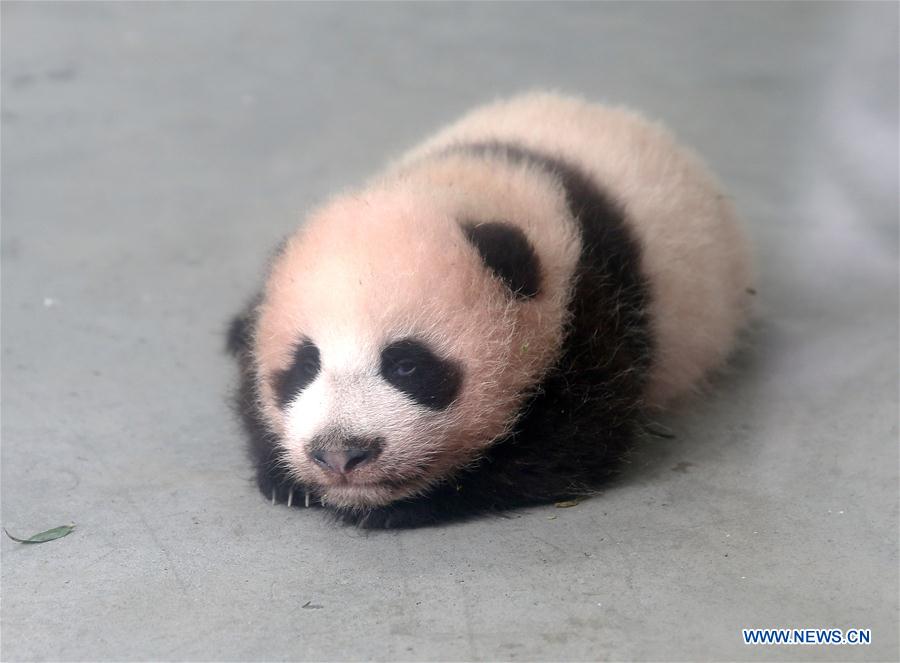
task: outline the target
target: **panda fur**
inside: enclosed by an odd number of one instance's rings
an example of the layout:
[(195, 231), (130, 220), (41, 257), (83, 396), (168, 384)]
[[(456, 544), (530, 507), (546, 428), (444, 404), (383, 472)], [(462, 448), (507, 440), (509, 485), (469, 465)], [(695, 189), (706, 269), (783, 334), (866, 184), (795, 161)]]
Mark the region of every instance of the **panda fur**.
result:
[(710, 371), (723, 364), (747, 316), (752, 277), (748, 246), (729, 201), (705, 166), (662, 127), (632, 112), (549, 93), (532, 93), (476, 109), (408, 153), (360, 190), (337, 197), (312, 214), (274, 256), (263, 291), (233, 323), (228, 343), (242, 370), (237, 401), (249, 436), (260, 489), (275, 502), (323, 504), (344, 520), (366, 527), (413, 526), (588, 494), (608, 477), (633, 437), (643, 414), (696, 391)]

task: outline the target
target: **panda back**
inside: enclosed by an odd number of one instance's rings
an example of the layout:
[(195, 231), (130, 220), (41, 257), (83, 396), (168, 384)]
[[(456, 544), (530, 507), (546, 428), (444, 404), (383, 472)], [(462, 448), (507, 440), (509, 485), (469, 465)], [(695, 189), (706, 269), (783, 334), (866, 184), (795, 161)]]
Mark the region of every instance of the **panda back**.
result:
[(725, 360), (748, 314), (753, 277), (748, 246), (730, 202), (709, 170), (695, 154), (678, 144), (667, 129), (627, 109), (607, 107), (549, 93), (531, 93), (479, 108), (442, 130), (400, 159), (401, 165), (459, 145), (495, 143), (514, 145), (567, 163), (584, 175), (624, 211), (624, 222), (640, 248), (640, 269), (649, 287), (647, 309), (654, 342), (653, 361), (646, 389), (646, 402), (652, 406), (662, 406), (702, 385), (703, 377)]

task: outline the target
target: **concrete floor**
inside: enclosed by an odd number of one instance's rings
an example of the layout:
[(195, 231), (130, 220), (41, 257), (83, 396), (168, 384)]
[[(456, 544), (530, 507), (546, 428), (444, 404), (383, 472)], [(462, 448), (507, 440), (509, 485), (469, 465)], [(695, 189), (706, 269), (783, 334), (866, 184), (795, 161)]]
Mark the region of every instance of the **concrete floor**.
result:
[[(898, 6), (894, 4), (415, 4), (28, 4), (2, 3), (2, 524), (20, 536), (74, 520), (79, 528), (65, 539), (33, 547), (2, 540), (2, 660), (567, 659), (898, 659)], [(437, 529), (367, 534), (331, 525), (317, 512), (270, 507), (253, 488), (238, 429), (224, 402), (235, 374), (222, 349), (224, 323), (254, 289), (268, 249), (318, 200), (374, 171), (388, 157), (478, 101), (541, 85), (638, 107), (667, 121), (706, 156), (732, 193), (758, 247), (760, 315), (746, 346), (709, 396), (663, 421), (678, 437), (645, 440), (624, 478), (599, 497), (571, 509), (544, 508)], [(871, 627), (869, 647), (745, 647), (741, 627)]]

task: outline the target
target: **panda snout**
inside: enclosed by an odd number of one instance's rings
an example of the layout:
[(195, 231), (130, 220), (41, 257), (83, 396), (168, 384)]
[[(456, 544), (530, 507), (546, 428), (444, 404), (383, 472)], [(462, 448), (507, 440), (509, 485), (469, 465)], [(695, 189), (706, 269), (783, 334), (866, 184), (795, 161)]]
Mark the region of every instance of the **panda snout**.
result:
[(309, 454), (311, 459), (322, 468), (339, 475), (348, 475), (356, 469), (374, 460), (380, 453), (382, 444), (377, 440), (368, 440), (352, 439), (347, 441), (346, 445), (339, 448), (311, 448)]

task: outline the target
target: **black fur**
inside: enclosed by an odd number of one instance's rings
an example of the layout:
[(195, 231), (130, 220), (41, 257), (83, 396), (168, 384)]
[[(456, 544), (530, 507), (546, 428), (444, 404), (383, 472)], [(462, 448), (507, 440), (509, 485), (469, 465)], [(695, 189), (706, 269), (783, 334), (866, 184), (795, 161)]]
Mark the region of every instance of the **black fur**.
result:
[[(536, 167), (562, 182), (570, 209), (580, 226), (583, 250), (577, 266), (575, 289), (570, 306), (572, 314), (559, 361), (535, 390), (512, 433), (489, 448), (482, 458), (418, 498), (400, 501), (384, 507), (334, 512), (340, 520), (368, 528), (413, 527), (589, 494), (613, 473), (634, 434), (640, 412), (641, 397), (651, 357), (652, 341), (647, 317), (648, 287), (640, 271), (640, 247), (625, 225), (623, 210), (581, 172), (556, 156), (540, 154), (513, 144), (482, 143), (458, 145), (444, 152), (498, 161), (498, 167)], [(246, 398), (248, 380), (253, 380), (244, 351), (242, 363), (244, 404), (253, 408), (243, 415), (257, 462), (260, 487), (267, 496), (286, 497), (284, 478), (274, 465), (273, 441), (261, 422), (254, 403)]]
[(288, 478), (278, 462), (277, 445), (277, 437), (268, 429), (263, 420), (256, 396), (255, 374), (251, 351), (256, 322), (256, 308), (261, 298), (257, 295), (232, 321), (229, 327), (226, 348), (237, 361), (240, 374), (240, 381), (233, 397), (233, 407), (243, 426), (247, 439), (247, 451), (254, 465), (257, 485), (263, 494), (278, 501), (284, 501), (287, 497)]
[(506, 286), (516, 298), (523, 299), (533, 298), (538, 294), (541, 280), (540, 263), (528, 239), (522, 230), (506, 223), (498, 222), (484, 222), (462, 224), (463, 233), (471, 244), (476, 248), (485, 264)]
[(440, 410), (446, 409), (455, 399), (462, 381), (463, 373), (457, 364), (449, 360), (438, 357), (424, 344), (414, 339), (404, 339), (390, 344), (381, 353), (381, 375), (387, 382), (419, 404), (431, 409)]
[(321, 368), (320, 350), (308, 339), (304, 338), (296, 347), (292, 364), (288, 369), (279, 372), (273, 376), (273, 385), (279, 405), (283, 408), (315, 379)]
[(226, 340), (226, 349), (232, 356), (237, 357), (251, 348), (254, 323), (254, 311), (258, 298), (255, 298), (242, 313), (234, 317), (231, 321), (228, 328)]

